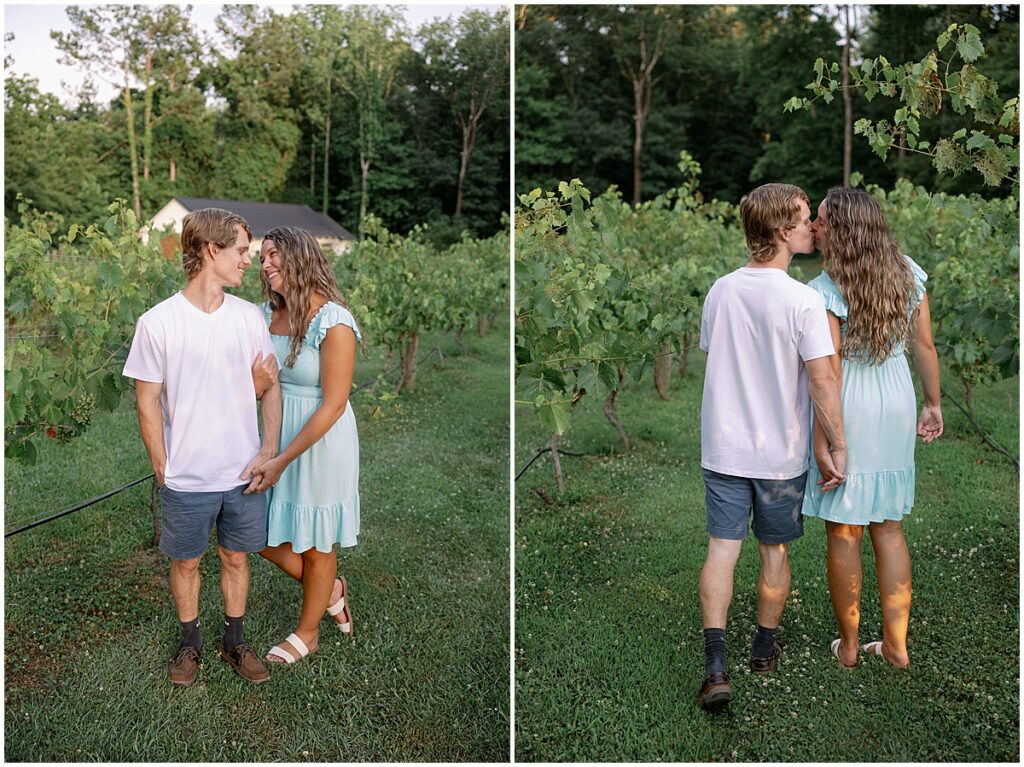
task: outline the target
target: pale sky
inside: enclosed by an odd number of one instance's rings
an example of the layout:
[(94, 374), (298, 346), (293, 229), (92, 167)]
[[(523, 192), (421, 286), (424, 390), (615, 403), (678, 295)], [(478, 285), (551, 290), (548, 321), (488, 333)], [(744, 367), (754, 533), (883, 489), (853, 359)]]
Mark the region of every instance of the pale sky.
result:
[[(28, 74), (39, 79), (40, 91), (53, 93), (67, 106), (73, 105), (75, 91), (83, 84), (84, 76), (73, 68), (57, 63), (60, 56), (50, 35), (50, 30), (71, 31), (64, 5), (20, 4), (4, 4), (3, 29), (5, 35), (14, 33), (14, 41), (4, 43), (4, 55), (13, 57), (14, 62), (9, 71), (19, 75)], [(479, 8), (493, 12), (501, 8), (502, 4), (450, 4), (422, 3), (413, 1), (404, 3), (406, 10), (405, 15), (409, 28), (414, 32), (425, 22), (438, 18), (457, 17), (467, 8)], [(216, 31), (214, 20), (224, 3), (193, 3), (191, 19), (195, 28), (201, 33), (212, 33)], [(117, 95), (113, 88), (97, 80), (97, 100), (103, 103)], [(294, 4), (263, 3), (282, 13), (287, 13)]]

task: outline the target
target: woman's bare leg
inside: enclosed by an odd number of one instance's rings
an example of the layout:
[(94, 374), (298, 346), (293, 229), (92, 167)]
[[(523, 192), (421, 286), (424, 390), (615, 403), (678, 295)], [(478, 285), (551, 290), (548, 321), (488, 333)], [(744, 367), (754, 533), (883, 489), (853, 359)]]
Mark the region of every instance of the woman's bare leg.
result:
[(860, 610), (860, 601), (862, 586), (861, 545), (864, 526), (840, 524), (826, 521), (827, 541), (827, 572), (830, 595), (841, 641), (839, 648), (839, 662), (847, 666), (855, 666), (857, 659)]
[(287, 542), (273, 547), (268, 546), (260, 552), (261, 556), (277, 566), (288, 575), (294, 579), (301, 582), (303, 578), (303, 555), (293, 551), (290, 543)]
[(909, 554), (901, 522), (888, 520), (880, 523), (873, 523), (868, 527), (876, 558), (876, 571), (878, 580), (883, 621), (882, 653), (885, 660), (895, 667), (904, 668), (910, 664), (906, 645), (911, 599), (911, 570)]
[[(334, 589), (337, 564), (333, 549), (328, 552), (320, 552), (313, 547), (299, 555), (303, 561), (303, 574), (302, 578), (303, 594), (302, 606), (298, 626), (294, 632), (306, 645), (311, 652), (316, 649), (318, 642), (318, 628)], [(290, 646), (290, 642), (285, 641), (279, 645), (297, 658), (298, 652)], [(268, 660), (279, 660), (272, 656)]]

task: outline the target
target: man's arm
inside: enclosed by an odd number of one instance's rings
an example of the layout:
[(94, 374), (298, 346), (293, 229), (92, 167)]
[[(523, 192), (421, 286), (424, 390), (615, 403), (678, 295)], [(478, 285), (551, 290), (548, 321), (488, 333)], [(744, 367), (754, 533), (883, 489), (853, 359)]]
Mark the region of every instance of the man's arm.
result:
[(261, 480), (261, 475), (253, 474), (253, 470), (257, 467), (276, 457), (279, 451), (280, 431), (282, 420), (282, 393), (279, 381), (275, 381), (264, 393), (261, 400), (262, 430), (262, 443), (260, 452), (247, 465), (240, 478), (244, 480), (251, 480), (250, 484), (242, 494), (248, 495), (255, 491)]
[[(826, 478), (833, 474), (834, 466), (828, 438), (819, 419), (815, 417), (813, 433), (813, 453), (822, 478), (818, 483), (822, 492), (834, 489), (841, 483), (834, 478), (830, 479)], [(842, 384), (842, 371), (839, 351), (841, 347), (841, 334), (840, 321), (830, 310), (827, 315), (833, 346), (838, 352), (825, 359), (829, 360), (836, 378), (837, 385), (841, 398)]]
[(282, 421), (282, 395), (280, 383), (276, 381), (264, 392), (261, 402), (261, 410), (263, 427), (261, 453), (263, 460), (268, 460), (278, 455), (280, 444), (280, 432)]
[(833, 355), (805, 361), (808, 373), (808, 388), (814, 406), (815, 420), (820, 425), (829, 444), (828, 459), (821, 473), (826, 482), (834, 480), (838, 483), (845, 479), (846, 453), (845, 431), (842, 417), (839, 380), (835, 374)]
[(158, 486), (163, 486), (167, 459), (163, 428), (163, 420), (160, 400), (163, 384), (144, 381), (136, 379), (136, 388), (137, 411), (141, 435), (152, 465)]

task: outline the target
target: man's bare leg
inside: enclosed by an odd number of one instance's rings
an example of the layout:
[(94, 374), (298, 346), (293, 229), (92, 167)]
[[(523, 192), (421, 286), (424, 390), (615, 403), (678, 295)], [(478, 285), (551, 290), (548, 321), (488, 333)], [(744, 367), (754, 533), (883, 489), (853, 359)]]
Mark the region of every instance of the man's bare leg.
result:
[(183, 623), (194, 621), (198, 617), (200, 585), (199, 566), (201, 556), (193, 559), (185, 560), (172, 559), (169, 578), (171, 593), (174, 600), (179, 621)]

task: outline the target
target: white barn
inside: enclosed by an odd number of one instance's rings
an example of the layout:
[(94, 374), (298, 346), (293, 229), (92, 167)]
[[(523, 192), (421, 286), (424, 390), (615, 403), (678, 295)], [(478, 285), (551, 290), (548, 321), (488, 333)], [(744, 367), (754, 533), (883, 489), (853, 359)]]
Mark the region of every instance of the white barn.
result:
[(144, 241), (148, 242), (149, 230), (162, 230), (169, 225), (173, 225), (173, 231), (179, 236), (173, 241), (162, 242), (164, 255), (169, 257), (180, 248), (180, 236), (183, 218), (190, 212), (209, 207), (223, 208), (237, 214), (247, 221), (253, 233), (252, 252), (258, 252), (265, 233), (275, 227), (287, 226), (305, 229), (315, 237), (325, 251), (332, 251), (340, 255), (356, 240), (354, 235), (325, 214), (317, 212), (305, 205), (184, 197), (174, 197), (158, 211), (140, 233)]

